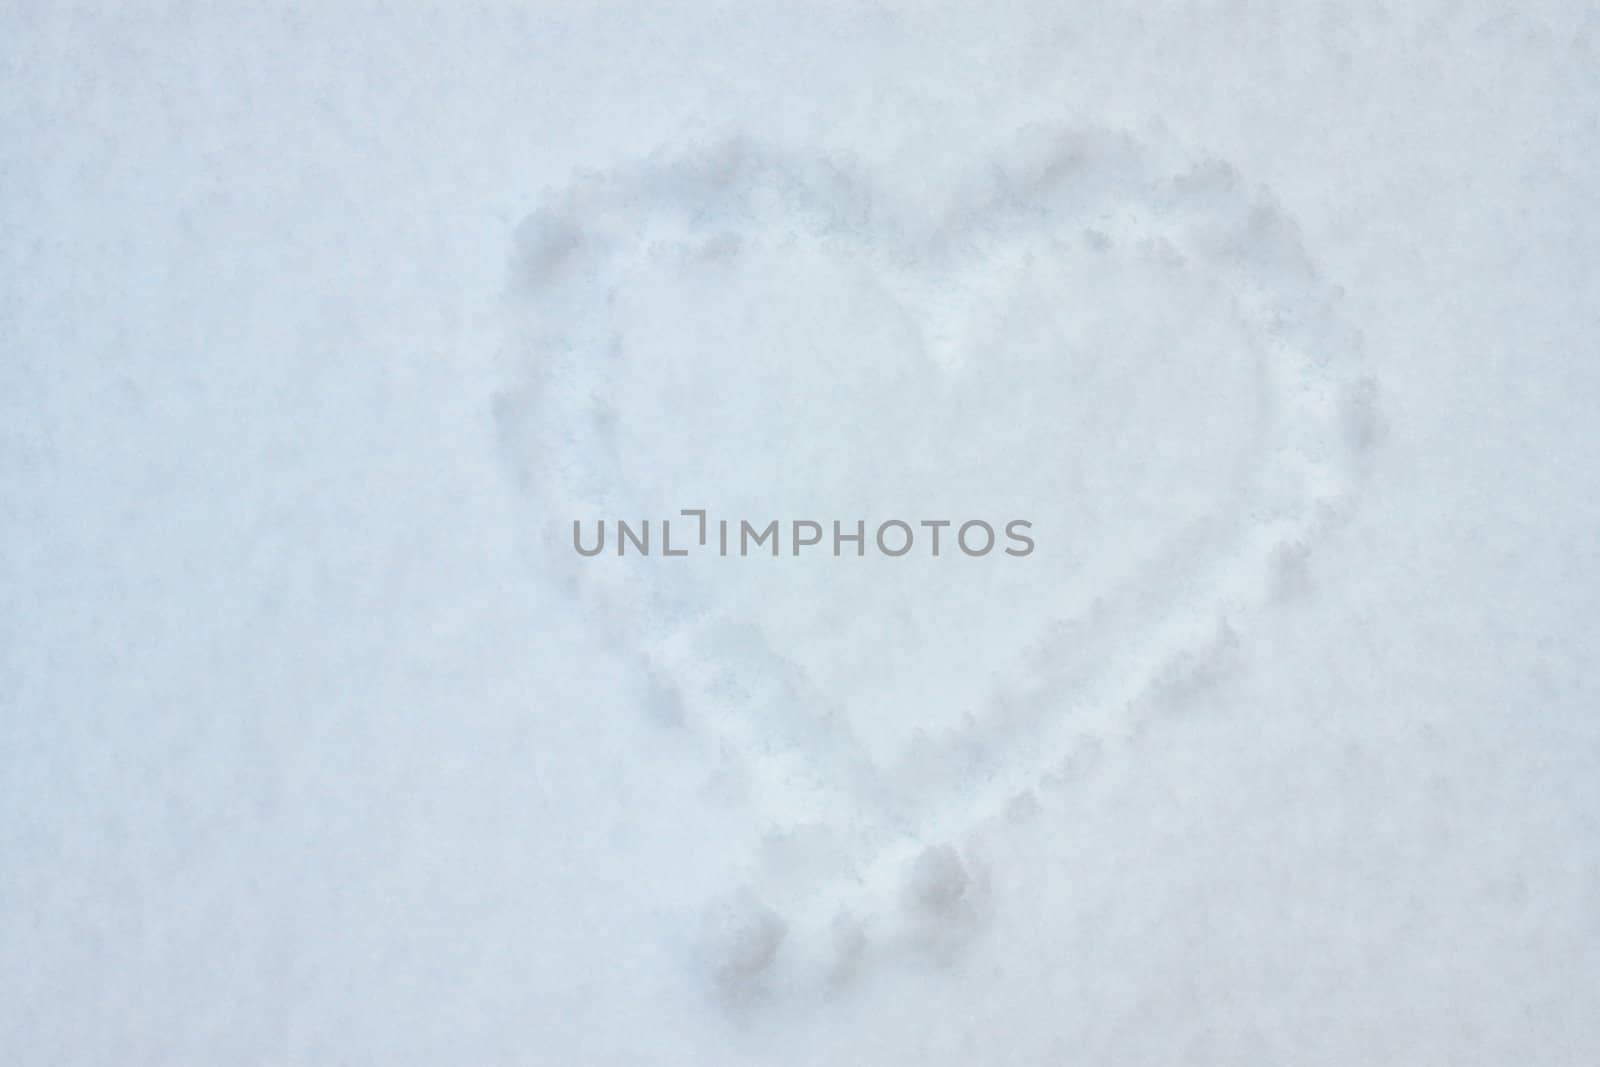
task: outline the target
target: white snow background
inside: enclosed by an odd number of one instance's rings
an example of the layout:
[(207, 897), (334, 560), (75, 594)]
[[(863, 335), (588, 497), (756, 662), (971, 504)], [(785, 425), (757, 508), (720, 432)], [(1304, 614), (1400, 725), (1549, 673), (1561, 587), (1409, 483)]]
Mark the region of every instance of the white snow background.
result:
[[(0, 1064), (1596, 1064), (1600, 1042), (1600, 12), (1585, 3), (553, 5), (46, 5), (0, 4)], [(653, 518), (697, 505), (776, 518), (1032, 517), (1040, 551), (1025, 560), (707, 560), (579, 561), (550, 530), (578, 514)]]

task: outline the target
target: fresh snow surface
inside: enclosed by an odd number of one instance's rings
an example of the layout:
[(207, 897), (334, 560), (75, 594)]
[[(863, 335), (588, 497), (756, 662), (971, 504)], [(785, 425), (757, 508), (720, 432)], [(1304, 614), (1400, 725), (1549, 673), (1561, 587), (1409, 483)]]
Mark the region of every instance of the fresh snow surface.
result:
[[(1257, 4), (1198, 4), (0, 5), (0, 1064), (41, 1064), (1428, 1064), (1600, 1064), (1600, 11), (1582, 3)], [(650, 556), (574, 553), (572, 520), (651, 523)], [(778, 522), (778, 543), (740, 554), (738, 521)], [(968, 557), (956, 534), (971, 519), (996, 530), (994, 551)], [(894, 558), (873, 537), (891, 519), (907, 523), (914, 547)], [(1007, 556), (1009, 521), (1027, 520), (1032, 553)], [(822, 545), (793, 553), (796, 520), (818, 523)], [(832, 553), (835, 520), (866, 545)]]

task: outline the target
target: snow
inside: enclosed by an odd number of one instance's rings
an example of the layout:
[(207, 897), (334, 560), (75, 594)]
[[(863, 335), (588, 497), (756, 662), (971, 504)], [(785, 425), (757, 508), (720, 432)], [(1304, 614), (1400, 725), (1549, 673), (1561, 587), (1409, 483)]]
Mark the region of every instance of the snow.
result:
[[(1578, 4), (1468, 4), (738, 5), (195, 7), (10, 7), (0, 18), (0, 1052), (6, 1063), (1555, 1063), (1600, 1062), (1600, 615), (1600, 359), (1600, 16)], [(651, 555), (575, 554), (571, 521), (652, 521)], [(1032, 554), (959, 552), (960, 524), (1031, 521)], [(779, 522), (780, 553), (716, 554), (716, 521)], [(660, 523), (690, 541), (705, 508), (712, 544), (663, 558)], [(912, 527), (913, 551), (890, 558), (872, 536), (889, 519)], [(833, 522), (867, 531), (863, 555), (831, 552)], [(794, 520), (818, 522), (824, 543), (792, 553)], [(934, 557), (923, 520), (950, 520)]]

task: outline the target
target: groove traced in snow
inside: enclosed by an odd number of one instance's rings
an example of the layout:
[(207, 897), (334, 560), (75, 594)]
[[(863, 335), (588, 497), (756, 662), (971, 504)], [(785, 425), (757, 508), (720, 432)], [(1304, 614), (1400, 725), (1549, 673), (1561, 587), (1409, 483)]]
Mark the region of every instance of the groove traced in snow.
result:
[[(1235, 640), (1228, 622), (1270, 608), (1310, 545), (1346, 508), (1376, 418), (1355, 350), (1289, 221), (1224, 165), (1115, 132), (1032, 133), (985, 161), (937, 218), (901, 211), (868, 181), (830, 162), (795, 159), (744, 144), (580, 180), (523, 225), (514, 282), (518, 322), (497, 413), (508, 469), (528, 496), (547, 559), (620, 639), (775, 829), (746, 889), (716, 909), (731, 956), (710, 969), (754, 988), (838, 982), (871, 954), (950, 945), (982, 919), (982, 887), (950, 844), (1053, 777), (1086, 739), (1117, 737), (1150, 702), (1184, 700)], [(577, 559), (569, 540), (572, 519), (675, 519), (682, 507), (708, 507), (712, 519), (866, 521), (869, 533), (883, 519), (1032, 520), (1035, 555), (964, 559), (946, 542), (943, 557), (833, 559), (826, 543), (802, 557), (723, 558), (704, 550), (686, 559)]]

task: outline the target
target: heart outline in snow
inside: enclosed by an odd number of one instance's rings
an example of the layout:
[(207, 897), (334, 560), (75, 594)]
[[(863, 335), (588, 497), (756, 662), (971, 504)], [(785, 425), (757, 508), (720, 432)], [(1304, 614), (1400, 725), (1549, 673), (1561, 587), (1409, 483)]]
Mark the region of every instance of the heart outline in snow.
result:
[[(826, 930), (810, 966), (834, 978), (862, 954), (861, 916), (908, 910), (907, 930), (950, 929), (975, 921), (978, 891), (949, 844), (1059, 771), (1083, 742), (1127, 729), (1135, 709), (1197, 685), (1231, 643), (1230, 618), (1264, 609), (1290, 593), (1308, 547), (1345, 513), (1378, 428), (1372, 386), (1359, 367), (1359, 337), (1343, 326), (1292, 225), (1264, 194), (1249, 192), (1229, 166), (1115, 131), (1030, 131), (988, 160), (942, 211), (897, 212), (872, 183), (830, 160), (799, 158), (734, 140), (705, 153), (584, 177), (521, 226), (512, 289), (516, 323), (496, 412), (503, 458), (536, 509), (543, 557), (594, 610), (594, 620), (630, 649), (681, 719), (743, 782), (747, 800), (778, 826), (779, 858), (753, 877), (762, 892), (721, 908), (712, 967), (725, 987), (744, 987), (771, 969), (789, 921)], [(872, 353), (904, 349), (895, 373), (864, 383), (863, 403), (922, 382), (967, 393), (996, 377), (972, 377), (970, 321), (1027, 279), (1057, 268), (1049, 283), (1090, 289), (1107, 277), (1101, 296), (1164, 300), (1188, 292), (1194, 315), (1216, 328), (1213, 348), (1260, 399), (1260, 418), (1234, 436), (1239, 467), (1209, 506), (1177, 525), (1153, 524), (1152, 547), (1112, 582), (1078, 593), (1079, 612), (1039, 611), (1019, 622), (1029, 654), (997, 663), (998, 689), (984, 676), (985, 695), (892, 749), (862, 745), (838, 689), (816, 681), (840, 656), (804, 656), (774, 637), (784, 616), (726, 597), (714, 578), (674, 575), (675, 561), (653, 558), (604, 568), (576, 556), (569, 539), (574, 518), (676, 518), (680, 507), (715, 507), (710, 500), (653, 495), (619, 459), (632, 424), (612, 408), (641, 378), (629, 335), (698, 318), (651, 313), (635, 291), (673, 292), (665, 276), (706, 277), (723, 286), (772, 269), (797, 271), (807, 248), (829, 264), (865, 268), (825, 295), (842, 303), (881, 282), (894, 292), (878, 308), (913, 308), (916, 329), (872, 338)], [(1166, 464), (1149, 484), (1172, 485), (1180, 454), (1154, 451), (1128, 460), (1130, 471)], [(668, 405), (673, 382), (658, 376), (638, 403)], [(1104, 378), (1087, 395), (1101, 409), (1121, 397)], [(843, 488), (852, 476), (846, 461), (815, 481)], [(1092, 500), (1113, 512), (1127, 485), (1117, 483)], [(716, 385), (693, 379), (675, 383), (693, 397)], [(1121, 528), (1109, 519), (1095, 532), (1101, 543)], [(797, 425), (821, 413), (815, 396)], [(858, 518), (847, 505), (826, 518)], [(758, 294), (782, 302), (782, 286)]]

